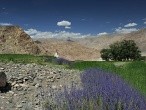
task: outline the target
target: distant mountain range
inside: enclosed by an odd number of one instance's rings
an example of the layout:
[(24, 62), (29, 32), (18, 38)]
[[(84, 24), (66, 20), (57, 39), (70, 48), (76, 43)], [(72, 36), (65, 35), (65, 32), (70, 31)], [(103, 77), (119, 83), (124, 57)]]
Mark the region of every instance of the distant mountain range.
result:
[(78, 38), (70, 38), (68, 41), (68, 38), (56, 39), (58, 38), (47, 38), (37, 39), (33, 39), (23, 31), (20, 27), (16, 26), (0, 26), (0, 53), (18, 53), (25, 54), (23, 53), (30, 54), (37, 54), (54, 55), (57, 49), (59, 56), (70, 60), (96, 60), (100, 58), (100, 50), (104, 48), (108, 48), (109, 45), (115, 42), (123, 40), (123, 39), (128, 40), (134, 40), (142, 52), (142, 55), (146, 55), (146, 29), (142, 29), (138, 31), (129, 33), (130, 34), (119, 34), (107, 35), (98, 37)]
[(104, 36), (89, 38), (75, 40), (81, 44), (91, 48), (94, 48), (100, 50), (104, 48), (108, 48), (109, 45), (117, 41), (120, 41), (125, 39), (126, 40), (134, 40), (142, 52), (145, 53), (146, 51), (146, 29), (141, 29), (141, 30), (133, 32), (126, 34), (115, 34), (108, 36), (109, 35)]
[(142, 55), (146, 56), (146, 29), (141, 29), (141, 30), (134, 32), (133, 32), (126, 34), (114, 34), (97, 37), (79, 38), (71, 38), (71, 42), (67, 40), (69, 39), (68, 38), (64, 39), (65, 38), (60, 39), (54, 38), (47, 38), (37, 39), (41, 42), (39, 45), (46, 49), (49, 53), (51, 55), (53, 55), (54, 54), (56, 49), (58, 50), (60, 55), (63, 57), (73, 60), (96, 60), (100, 58), (100, 50), (104, 48), (108, 48), (110, 44), (114, 43), (115, 42), (120, 41), (125, 39), (126, 40), (134, 40), (142, 52)]

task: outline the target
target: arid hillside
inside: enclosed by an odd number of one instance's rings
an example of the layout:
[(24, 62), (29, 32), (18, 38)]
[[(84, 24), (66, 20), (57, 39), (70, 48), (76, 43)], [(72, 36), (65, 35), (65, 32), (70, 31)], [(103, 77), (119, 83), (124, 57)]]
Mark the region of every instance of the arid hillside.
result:
[(123, 40), (123, 39), (128, 40), (134, 40), (142, 52), (142, 55), (146, 55), (146, 29), (141, 29), (141, 30), (127, 34), (117, 34), (102, 36), (98, 37), (84, 38), (73, 39), (72, 37), (72, 41), (66, 41), (68, 40), (64, 38), (62, 39), (49, 38), (45, 39), (38, 39), (36, 40), (40, 41), (39, 46), (49, 54), (52, 55), (54, 55), (55, 51), (58, 50), (60, 56), (61, 56), (68, 59), (75, 60), (98, 60), (100, 57), (100, 50), (104, 48), (108, 48), (110, 44), (114, 43), (115, 42)]
[(103, 48), (108, 48), (109, 45), (117, 41), (120, 41), (124, 39), (127, 40), (134, 40), (139, 47), (142, 52), (145, 52), (146, 50), (146, 29), (141, 29), (141, 30), (127, 34), (116, 34), (104, 36), (97, 37), (87, 38), (75, 40), (81, 44), (91, 48), (94, 48), (100, 50)]
[(100, 57), (99, 51), (98, 50), (93, 48), (89, 48), (85, 46), (78, 43), (79, 42), (74, 42), (58, 39), (37, 39), (42, 43), (38, 43), (38, 44), (41, 49), (42, 50), (44, 51), (45, 49), (46, 54), (50, 55), (54, 55), (56, 51), (57, 50), (60, 57), (61, 57), (71, 60), (95, 60)]
[(39, 54), (40, 52), (40, 50), (36, 43), (34, 42), (30, 36), (23, 31), (23, 29), (18, 26), (0, 26), (0, 53), (8, 53), (23, 54)]

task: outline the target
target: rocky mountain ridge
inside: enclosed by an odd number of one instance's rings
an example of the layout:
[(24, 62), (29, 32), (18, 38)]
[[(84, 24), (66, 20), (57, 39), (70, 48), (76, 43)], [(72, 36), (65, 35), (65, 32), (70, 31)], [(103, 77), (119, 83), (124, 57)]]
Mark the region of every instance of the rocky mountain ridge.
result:
[(23, 29), (18, 26), (0, 26), (0, 53), (9, 53), (24, 54), (39, 54), (40, 52), (40, 50), (36, 43), (32, 40), (30, 36), (23, 31)]

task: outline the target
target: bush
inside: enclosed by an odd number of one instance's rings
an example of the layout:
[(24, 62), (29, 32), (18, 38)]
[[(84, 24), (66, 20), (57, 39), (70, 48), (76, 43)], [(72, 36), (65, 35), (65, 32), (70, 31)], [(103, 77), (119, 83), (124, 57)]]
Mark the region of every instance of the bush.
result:
[(68, 60), (63, 58), (56, 58), (52, 61), (56, 64), (61, 65), (70, 65), (71, 61)]
[(109, 60), (109, 59), (117, 61), (130, 60), (140, 60), (141, 58), (141, 54), (139, 53), (141, 53), (137, 46), (136, 47), (136, 43), (132, 40), (122, 40), (124, 41), (113, 43), (115, 44), (111, 44), (110, 47), (109, 45), (110, 49), (102, 49), (101, 52), (101, 57), (105, 60)]
[(101, 58), (104, 60), (109, 61), (111, 58), (110, 49), (102, 49), (100, 53), (101, 54)]

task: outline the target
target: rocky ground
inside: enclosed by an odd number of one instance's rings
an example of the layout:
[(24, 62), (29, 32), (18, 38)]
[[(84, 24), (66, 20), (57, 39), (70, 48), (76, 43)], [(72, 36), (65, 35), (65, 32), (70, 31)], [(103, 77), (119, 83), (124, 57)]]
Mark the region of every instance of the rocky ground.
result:
[(47, 105), (47, 101), (51, 101), (54, 99), (54, 95), (55, 93), (63, 91), (63, 87), (66, 86), (69, 88), (71, 87), (72, 83), (77, 84), (75, 85), (81, 86), (80, 78), (80, 74), (81, 72), (77, 70), (72, 70), (66, 69), (60, 66), (45, 65), (29, 64), (15, 64), (11, 62), (11, 63), (4, 64), (6, 63), (0, 63), (0, 71), (2, 71), (6, 73), (7, 77), (7, 83), (8, 81), (7, 88), (8, 90), (3, 93), (0, 93), (0, 110), (44, 110)]

